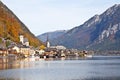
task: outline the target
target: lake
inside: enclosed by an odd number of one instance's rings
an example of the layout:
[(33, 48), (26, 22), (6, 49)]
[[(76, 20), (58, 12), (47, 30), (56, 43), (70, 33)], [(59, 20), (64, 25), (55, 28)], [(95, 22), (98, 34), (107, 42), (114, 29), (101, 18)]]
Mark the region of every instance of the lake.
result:
[(71, 58), (51, 59), (37, 59), (27, 58), (23, 60), (17, 60), (13, 58), (0, 58), (0, 80), (120, 80), (120, 57), (114, 56), (95, 56), (91, 58), (78, 58), (80, 57)]

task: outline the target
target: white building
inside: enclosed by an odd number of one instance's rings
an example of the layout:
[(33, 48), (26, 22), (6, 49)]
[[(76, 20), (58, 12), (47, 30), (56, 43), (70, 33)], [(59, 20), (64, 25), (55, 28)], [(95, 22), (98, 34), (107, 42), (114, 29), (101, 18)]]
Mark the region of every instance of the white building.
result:
[(50, 46), (50, 42), (48, 40), (46, 46), (47, 44), (47, 48), (51, 47)]
[(20, 39), (20, 41), (23, 45), (24, 41), (24, 37), (25, 36), (21, 35), (19, 37)]
[(49, 37), (47, 33), (47, 35), (46, 46), (48, 49), (50, 46)]
[(65, 50), (66, 48), (67, 47), (60, 45), (56, 45), (58, 46), (50, 46), (50, 48), (55, 48), (59, 50)]
[(21, 41), (22, 45), (29, 46), (29, 42), (27, 38), (23, 38), (25, 37), (22, 35), (18, 36), (20, 37), (20, 43)]
[(39, 54), (44, 54), (46, 52), (43, 50), (39, 50)]
[(20, 53), (20, 48), (16, 46), (15, 46), (11, 49), (14, 50), (18, 53)]
[(59, 45), (55, 47), (58, 49), (66, 50), (65, 49), (67, 48), (61, 45)]

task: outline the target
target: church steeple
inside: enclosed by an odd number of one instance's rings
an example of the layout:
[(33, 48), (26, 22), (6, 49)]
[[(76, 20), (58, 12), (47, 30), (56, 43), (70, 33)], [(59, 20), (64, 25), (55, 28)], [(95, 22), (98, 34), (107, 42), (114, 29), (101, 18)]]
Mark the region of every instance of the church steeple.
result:
[(50, 47), (49, 36), (47, 32), (47, 35), (46, 46), (48, 49)]
[(24, 42), (24, 37), (21, 33), (19, 36), (19, 38), (21, 43), (23, 44)]

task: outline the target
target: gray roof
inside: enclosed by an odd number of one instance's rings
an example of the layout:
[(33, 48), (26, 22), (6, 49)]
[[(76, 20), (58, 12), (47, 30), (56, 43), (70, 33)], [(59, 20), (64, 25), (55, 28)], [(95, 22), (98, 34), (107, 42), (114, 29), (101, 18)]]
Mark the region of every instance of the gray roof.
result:
[(29, 41), (28, 40), (27, 38), (24, 38), (24, 43)]

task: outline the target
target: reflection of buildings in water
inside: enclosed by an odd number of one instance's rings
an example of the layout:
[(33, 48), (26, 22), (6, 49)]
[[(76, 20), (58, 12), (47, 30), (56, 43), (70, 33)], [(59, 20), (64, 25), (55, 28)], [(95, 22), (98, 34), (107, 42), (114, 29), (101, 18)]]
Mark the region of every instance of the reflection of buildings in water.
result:
[(49, 58), (44, 59), (42, 58), (37, 59), (39, 58), (35, 59), (37, 58), (27, 58), (20, 60), (18, 60), (13, 57), (7, 57), (5, 58), (0, 58), (0, 70), (9, 69), (14, 69), (18, 68), (22, 69), (27, 68), (37, 68), (35, 67), (42, 68), (49, 67), (51, 65), (51, 61), (58, 60), (65, 60), (65, 57), (57, 58), (59, 59)]
[(20, 67), (21, 69), (26, 68), (35, 67), (40, 65), (37, 64), (41, 61), (44, 61), (44, 59), (41, 59), (37, 57), (35, 58), (26, 58), (20, 61)]
[(8, 59), (6, 58), (0, 58), (0, 63), (1, 61), (0, 66), (1, 71), (3, 69), (7, 69), (8, 68), (8, 64), (6, 63), (8, 63)]
[(17, 60), (15, 60), (15, 57), (3, 57), (1, 58), (0, 59), (0, 68), (1, 70), (8, 69), (19, 68), (20, 65), (19, 65)]
[(65, 60), (67, 58), (65, 57), (61, 57), (61, 60)]

